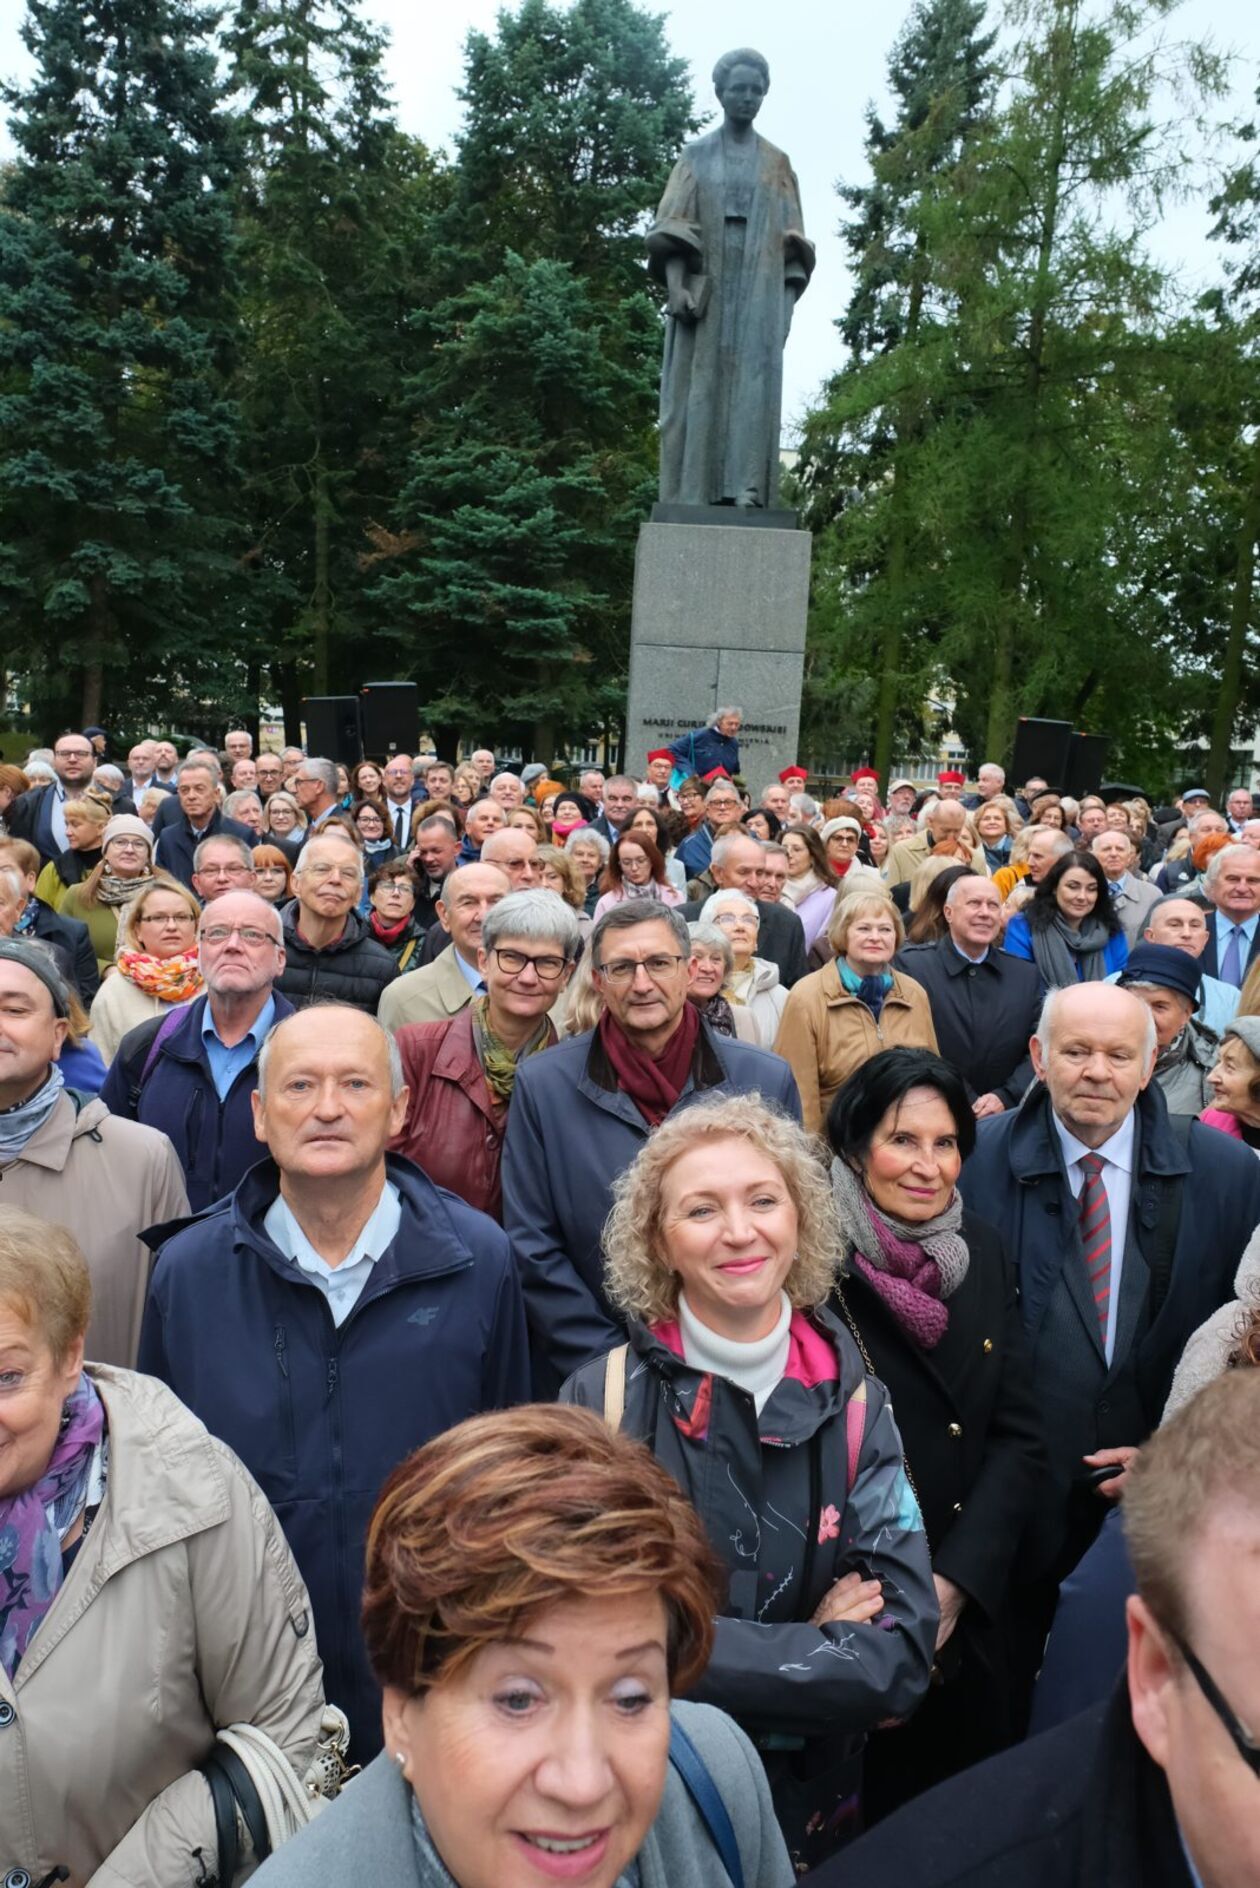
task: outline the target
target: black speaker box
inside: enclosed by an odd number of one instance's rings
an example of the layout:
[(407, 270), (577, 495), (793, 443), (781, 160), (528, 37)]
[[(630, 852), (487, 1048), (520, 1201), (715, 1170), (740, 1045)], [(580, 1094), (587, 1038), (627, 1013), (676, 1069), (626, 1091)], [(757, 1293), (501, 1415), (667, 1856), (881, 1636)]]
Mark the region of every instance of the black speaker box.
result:
[(1016, 788), (1021, 789), (1030, 778), (1043, 777), (1049, 788), (1056, 791), (1064, 791), (1073, 732), (1071, 722), (1021, 717), (1017, 724), (1010, 778)]
[(1104, 779), (1110, 742), (1109, 737), (1075, 732), (1072, 738), (1065, 791), (1077, 799), (1087, 794), (1096, 794)]
[(399, 752), (414, 754), (419, 734), (418, 686), (411, 682), (365, 683), (361, 690), (363, 740), (364, 752), (377, 760)]
[(325, 758), (352, 768), (363, 756), (363, 746), (361, 741), (358, 698), (353, 696), (306, 697), (303, 702), (307, 753), (313, 757)]

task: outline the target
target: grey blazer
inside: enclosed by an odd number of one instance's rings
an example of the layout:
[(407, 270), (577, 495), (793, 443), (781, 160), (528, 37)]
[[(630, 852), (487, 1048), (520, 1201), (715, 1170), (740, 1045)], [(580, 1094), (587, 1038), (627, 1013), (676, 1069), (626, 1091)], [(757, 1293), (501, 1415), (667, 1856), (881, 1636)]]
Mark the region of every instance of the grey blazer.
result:
[[(251, 1879), (260, 1888), (341, 1888), (353, 1880), (379, 1888), (448, 1888), (447, 1872), (421, 1866), (412, 1833), (409, 1786), (384, 1752), (316, 1820), (273, 1855)], [(790, 1888), (795, 1878), (773, 1812), (768, 1785), (758, 1755), (744, 1734), (722, 1711), (696, 1704), (674, 1704), (673, 1712), (703, 1759), (725, 1803), (738, 1843), (747, 1888)], [(658, 1815), (637, 1858), (641, 1888), (728, 1888), (728, 1876), (682, 1782), (671, 1766)]]

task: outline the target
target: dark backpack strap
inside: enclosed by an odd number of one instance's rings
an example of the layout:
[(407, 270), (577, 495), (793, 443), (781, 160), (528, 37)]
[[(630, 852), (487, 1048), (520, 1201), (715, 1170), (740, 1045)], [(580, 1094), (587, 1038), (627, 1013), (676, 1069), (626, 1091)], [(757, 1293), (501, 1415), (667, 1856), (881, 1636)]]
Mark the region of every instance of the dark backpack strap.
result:
[(142, 1092), (159, 1058), (163, 1044), (185, 1018), (185, 1008), (181, 1006), (163, 1016), (137, 1026), (137, 1034), (144, 1032), (127, 1064), (128, 1090), (128, 1111), (131, 1119), (137, 1119)]
[(679, 1723), (671, 1716), (670, 1733), (670, 1761), (684, 1785), (720, 1857), (733, 1888), (745, 1888), (745, 1879), (735, 1833), (723, 1799), (701, 1756)]
[[(1161, 1180), (1159, 1210), (1151, 1244), (1150, 1259), (1151, 1286), (1149, 1299), (1150, 1325), (1154, 1325), (1166, 1299), (1170, 1283), (1182, 1212), (1185, 1175), (1170, 1175)], [(1168, 1124), (1180, 1152), (1189, 1157), (1190, 1133), (1193, 1117), (1187, 1115), (1169, 1114)]]
[(231, 1888), (240, 1864), (236, 1811), (238, 1807), (249, 1834), (255, 1858), (261, 1863), (271, 1855), (271, 1843), (265, 1812), (256, 1786), (246, 1766), (236, 1752), (217, 1741), (212, 1752), (199, 1768), (208, 1781), (214, 1803), (219, 1847), (219, 1888)]

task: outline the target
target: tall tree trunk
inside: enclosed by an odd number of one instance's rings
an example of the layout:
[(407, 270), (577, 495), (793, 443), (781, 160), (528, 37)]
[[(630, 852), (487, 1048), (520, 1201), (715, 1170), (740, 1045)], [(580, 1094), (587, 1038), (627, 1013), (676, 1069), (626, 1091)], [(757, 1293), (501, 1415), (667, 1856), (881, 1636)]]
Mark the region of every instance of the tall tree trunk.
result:
[(329, 691), (330, 593), (330, 553), (331, 511), (328, 474), (321, 444), (318, 448), (313, 482), (314, 580), (312, 603), (312, 626), (313, 694), (326, 695)]
[(1206, 776), (1206, 788), (1214, 801), (1219, 800), (1229, 776), (1234, 725), (1237, 717), (1248, 631), (1251, 623), (1257, 549), (1260, 544), (1260, 433), (1252, 440), (1249, 489), (1236, 539), (1234, 582), (1227, 643), (1214, 716)]

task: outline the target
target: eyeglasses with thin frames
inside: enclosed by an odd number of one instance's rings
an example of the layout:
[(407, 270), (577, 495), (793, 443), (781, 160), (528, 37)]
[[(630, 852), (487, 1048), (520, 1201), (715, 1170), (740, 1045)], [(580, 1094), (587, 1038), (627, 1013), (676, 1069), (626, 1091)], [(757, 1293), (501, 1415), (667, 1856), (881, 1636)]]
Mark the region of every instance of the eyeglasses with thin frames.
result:
[(666, 954), (660, 953), (641, 960), (615, 960), (594, 966), (598, 973), (614, 985), (627, 985), (632, 983), (637, 972), (641, 967), (655, 984), (667, 981), (675, 966), (686, 961), (680, 953)]

